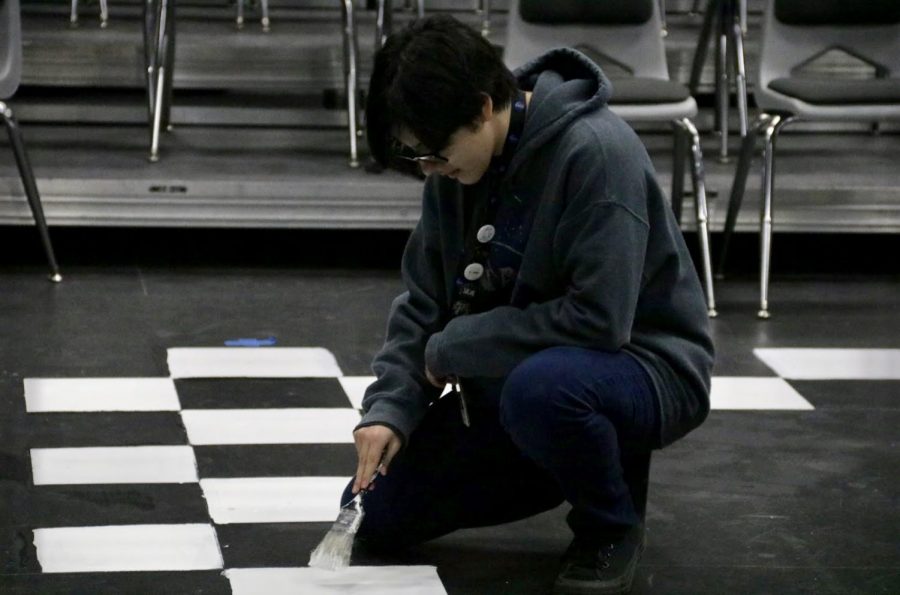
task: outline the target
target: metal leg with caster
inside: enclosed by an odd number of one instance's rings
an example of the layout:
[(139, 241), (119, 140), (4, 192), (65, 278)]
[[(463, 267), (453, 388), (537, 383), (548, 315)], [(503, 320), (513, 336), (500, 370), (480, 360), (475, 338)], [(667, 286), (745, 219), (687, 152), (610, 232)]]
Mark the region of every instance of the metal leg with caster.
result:
[(148, 158), (151, 162), (159, 161), (159, 146), (162, 129), (169, 127), (172, 92), (172, 78), (174, 62), (175, 36), (174, 4), (167, 0), (147, 0), (144, 7), (144, 34), (150, 132), (150, 152)]
[(770, 315), (768, 307), (768, 294), (770, 273), (773, 220), (773, 207), (774, 171), (775, 161), (774, 157), (775, 145), (778, 134), (792, 119), (774, 115), (764, 131), (765, 146), (764, 151), (762, 195), (762, 199), (760, 219), (760, 253), (761, 257), (760, 278), (760, 309), (757, 316), (762, 319), (768, 319)]
[(52, 282), (60, 282), (62, 279), (52, 246), (38, 190), (31, 166), (27, 156), (19, 127), (12, 111), (4, 102), (0, 101), (0, 114), (8, 134), (27, 199), (44, 247), (51, 271), (49, 278)]
[(359, 167), (358, 152), (358, 91), (359, 87), (358, 72), (359, 53), (357, 39), (353, 0), (342, 0), (344, 66), (345, 84), (346, 88), (350, 145), (349, 166), (354, 167)]
[(705, 174), (703, 166), (703, 159), (699, 133), (691, 120), (686, 117), (675, 122), (676, 126), (680, 127), (690, 145), (689, 150), (692, 184), (693, 189), (698, 238), (700, 246), (703, 275), (706, 293), (709, 317), (713, 318), (717, 316), (714, 292), (709, 235), (708, 209), (705, 185)]

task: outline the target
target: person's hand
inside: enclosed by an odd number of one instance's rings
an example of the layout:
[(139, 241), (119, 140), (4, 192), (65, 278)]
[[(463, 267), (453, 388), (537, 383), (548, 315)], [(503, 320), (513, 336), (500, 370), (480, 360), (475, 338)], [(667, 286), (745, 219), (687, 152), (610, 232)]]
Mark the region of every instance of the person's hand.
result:
[(361, 490), (369, 489), (370, 483), (377, 469), (383, 475), (387, 475), (389, 464), (402, 446), (402, 442), (395, 432), (385, 425), (373, 425), (357, 429), (353, 433), (358, 455), (358, 467), (352, 490), (352, 494), (356, 494)]
[(447, 379), (440, 379), (434, 376), (427, 366), (425, 368), (425, 373), (426, 377), (430, 384), (436, 387), (440, 388), (444, 388), (447, 383)]

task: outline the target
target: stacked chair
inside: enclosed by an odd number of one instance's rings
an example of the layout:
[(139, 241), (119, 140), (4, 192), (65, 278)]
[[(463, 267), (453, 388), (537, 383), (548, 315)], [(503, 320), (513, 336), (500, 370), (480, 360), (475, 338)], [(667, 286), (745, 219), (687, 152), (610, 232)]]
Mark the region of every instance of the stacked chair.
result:
[[(150, 134), (150, 146), (149, 161), (154, 162), (159, 160), (160, 139), (162, 132), (170, 127), (170, 115), (172, 99), (172, 78), (176, 43), (175, 0), (144, 0), (144, 31)], [(344, 77), (348, 116), (349, 146), (349, 163), (351, 167), (358, 167), (358, 139), (360, 135), (359, 74), (359, 55), (354, 0), (339, 0), (342, 11), (342, 31), (344, 59)]]
[(511, 0), (505, 60), (510, 67), (518, 67), (553, 47), (570, 46), (580, 50), (600, 64), (612, 80), (614, 92), (609, 108), (629, 122), (665, 122), (674, 125), (674, 157), (672, 206), (678, 219), (681, 215), (683, 193), (685, 158), (689, 158), (704, 281), (709, 315), (716, 316), (710, 252), (704, 169), (699, 135), (692, 119), (697, 115), (697, 104), (687, 88), (669, 78), (657, 0), (612, 0), (590, 4), (577, 0), (560, 0), (552, 3), (541, 0)]
[(747, 0), (708, 0), (700, 35), (692, 63), (689, 88), (693, 95), (697, 95), (702, 72), (711, 38), (715, 37), (715, 70), (716, 126), (720, 139), (719, 156), (721, 163), (728, 159), (729, 111), (729, 91), (731, 79), (735, 81), (740, 131), (741, 138), (746, 136), (748, 125), (748, 97), (744, 47), (744, 33), (746, 29), (746, 12)]
[(51, 271), (50, 280), (57, 283), (62, 280), (52, 246), (33, 172), (27, 156), (18, 123), (6, 100), (13, 96), (18, 88), (21, 76), (22, 52), (19, 0), (0, 0), (0, 116), (7, 131), (25, 192), (48, 259)]
[[(768, 297), (773, 218), (775, 146), (778, 135), (787, 124), (794, 122), (851, 122), (870, 123), (900, 120), (900, 3), (896, 0), (869, 0), (861, 2), (848, 2), (844, 0), (766, 0), (758, 74), (754, 97), (761, 113), (750, 128), (744, 140), (730, 196), (719, 269), (723, 270), (729, 241), (736, 223), (757, 138), (761, 134), (765, 141), (760, 225), (761, 253), (759, 318), (769, 318)], [(802, 76), (799, 69), (835, 48), (873, 65), (876, 77), (867, 79), (846, 79)]]

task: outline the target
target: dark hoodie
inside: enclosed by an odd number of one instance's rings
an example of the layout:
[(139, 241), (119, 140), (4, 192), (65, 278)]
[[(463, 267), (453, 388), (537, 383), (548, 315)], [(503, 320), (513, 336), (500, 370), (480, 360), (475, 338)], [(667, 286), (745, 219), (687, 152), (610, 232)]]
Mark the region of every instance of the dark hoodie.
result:
[(464, 250), (466, 206), (486, 198), (487, 184), (464, 185), (435, 174), (426, 181), (421, 218), (411, 236), (402, 260), (402, 276), (408, 290), (394, 300), (389, 317), (386, 342), (372, 364), (377, 379), (365, 393), (361, 426), (384, 424), (398, 432), (405, 442), (441, 391), (427, 383), (425, 365), (438, 377), (456, 376), (462, 379), (503, 378), (525, 358), (546, 348), (563, 345), (629, 353), (648, 371), (658, 394), (661, 424), (657, 448), (670, 443), (699, 425), (707, 416), (713, 351), (702, 289), (678, 225), (657, 183), (650, 159), (634, 131), (606, 107), (612, 87), (598, 66), (576, 50), (560, 49), (548, 53), (516, 72), (520, 88), (533, 92), (523, 135), (503, 182), (519, 199), (539, 202), (512, 295), (512, 305), (502, 305), (483, 313), (451, 317), (454, 282)]

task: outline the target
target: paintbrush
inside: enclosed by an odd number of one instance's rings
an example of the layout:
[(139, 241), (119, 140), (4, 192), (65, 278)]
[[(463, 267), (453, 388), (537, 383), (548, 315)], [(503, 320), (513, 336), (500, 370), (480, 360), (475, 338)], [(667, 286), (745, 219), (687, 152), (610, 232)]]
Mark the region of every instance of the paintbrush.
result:
[[(366, 490), (361, 490), (353, 499), (341, 508), (337, 519), (321, 542), (312, 552), (310, 557), (309, 566), (322, 569), (333, 570), (338, 570), (349, 565), (355, 535), (360, 527), (365, 513), (362, 505), (363, 495)], [(369, 484), (378, 476), (377, 470)]]

